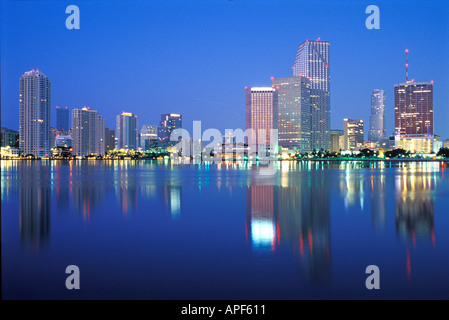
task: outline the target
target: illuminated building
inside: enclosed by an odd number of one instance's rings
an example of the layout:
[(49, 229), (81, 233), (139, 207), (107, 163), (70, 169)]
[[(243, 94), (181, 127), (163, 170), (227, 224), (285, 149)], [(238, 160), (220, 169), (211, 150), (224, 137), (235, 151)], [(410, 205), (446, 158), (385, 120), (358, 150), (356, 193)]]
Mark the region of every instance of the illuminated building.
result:
[(72, 138), (73, 150), (72, 154), (76, 156), (98, 155), (104, 155), (105, 151), (104, 134), (105, 134), (104, 123), (104, 119), (96, 111), (84, 106), (81, 110), (76, 108), (72, 110)]
[(147, 140), (153, 141), (157, 141), (157, 126), (153, 125), (143, 125), (140, 131), (140, 147), (145, 150), (147, 150), (146, 145), (151, 145), (151, 143), (146, 143)]
[(48, 77), (38, 70), (30, 70), (20, 77), (19, 100), (19, 147), (25, 155), (31, 154), (37, 157), (44, 157), (49, 156), (50, 148), (50, 114), (51, 85)]
[(264, 147), (268, 149), (272, 147), (276, 151), (278, 142), (273, 135), (273, 141), (272, 138), (272, 129), (277, 129), (277, 103), (278, 97), (276, 89), (271, 87), (246, 87), (246, 129), (252, 129), (253, 131), (249, 140), (249, 144), (257, 146), (257, 152), (259, 152), (259, 148)]
[(162, 143), (164, 147), (168, 147), (176, 145), (178, 143), (178, 139), (175, 141), (170, 141), (171, 134), (177, 129), (182, 129), (182, 115), (178, 114), (171, 113), (169, 114), (162, 114), (159, 123), (157, 135), (158, 138)]
[(377, 142), (381, 139), (385, 137), (386, 133), (386, 128), (385, 105), (385, 90), (375, 89), (371, 95), (371, 105), (370, 126), (368, 136), (368, 140), (372, 142)]
[(19, 146), (19, 132), (14, 130), (9, 129), (4, 127), (1, 127), (1, 136), (0, 141), (1, 141), (0, 145), (1, 147), (5, 147), (10, 146), (8, 147), (18, 148)]
[(363, 147), (364, 139), (364, 124), (363, 120), (355, 119), (344, 119), (344, 149), (346, 150), (353, 151), (358, 150)]
[(331, 143), (330, 151), (333, 152), (337, 152), (337, 154), (340, 150), (344, 150), (344, 130), (331, 130), (330, 133), (330, 145)]
[(58, 131), (62, 131), (66, 133), (69, 132), (70, 127), (69, 124), (69, 111), (68, 107), (62, 107), (56, 106), (56, 128)]
[(396, 147), (404, 149), (408, 151), (420, 153), (430, 153), (432, 150), (432, 146), (434, 135), (433, 96), (433, 83), (421, 82), (414, 82), (413, 80), (400, 84), (394, 85), (395, 103), (395, 131)]
[(137, 116), (131, 113), (123, 111), (122, 114), (116, 116), (116, 136), (118, 140), (117, 149), (126, 149), (137, 150), (138, 146), (138, 131), (137, 133), (138, 123)]
[(272, 78), (273, 88), (276, 89), (278, 97), (277, 113), (278, 141), (279, 146), (302, 152), (311, 152), (310, 127), (311, 123), (310, 110), (310, 81), (305, 77), (285, 77), (283, 78)]
[(315, 41), (307, 40), (298, 46), (297, 52), (293, 68), (293, 76), (304, 76), (310, 80), (310, 95), (311, 117), (311, 149), (319, 150), (321, 149), (330, 150), (330, 79), (329, 42), (317, 40)]
[(105, 143), (105, 153), (106, 153), (111, 150), (114, 150), (115, 148), (115, 130), (108, 127), (105, 127), (104, 141)]

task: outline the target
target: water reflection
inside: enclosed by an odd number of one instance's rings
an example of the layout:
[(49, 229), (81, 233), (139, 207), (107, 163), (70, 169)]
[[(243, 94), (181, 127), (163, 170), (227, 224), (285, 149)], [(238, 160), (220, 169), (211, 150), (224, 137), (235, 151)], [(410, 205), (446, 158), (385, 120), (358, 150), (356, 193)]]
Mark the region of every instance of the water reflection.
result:
[(40, 166), (39, 164), (32, 163), (22, 167), (18, 172), (18, 178), (20, 182), (19, 189), (19, 225), (21, 241), (24, 246), (37, 250), (48, 243), (50, 232), (50, 197), (49, 176), (50, 168)]

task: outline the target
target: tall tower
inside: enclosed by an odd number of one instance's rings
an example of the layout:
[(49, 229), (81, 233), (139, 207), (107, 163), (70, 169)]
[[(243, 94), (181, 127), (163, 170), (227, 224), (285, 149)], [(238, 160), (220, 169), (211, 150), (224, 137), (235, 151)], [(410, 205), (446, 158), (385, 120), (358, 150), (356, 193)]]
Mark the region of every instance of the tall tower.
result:
[(385, 137), (386, 133), (386, 128), (385, 105), (385, 90), (375, 89), (371, 95), (371, 107), (370, 124), (369, 135), (368, 140), (372, 142), (378, 142), (380, 139)]
[(56, 106), (56, 129), (67, 133), (68, 132), (70, 128), (69, 123), (69, 111), (68, 107), (62, 107)]
[(251, 144), (256, 145), (258, 150), (259, 147), (268, 147), (273, 146), (275, 152), (277, 152), (278, 141), (272, 141), (272, 129), (278, 129), (278, 124), (277, 117), (278, 113), (277, 109), (278, 105), (278, 98), (277, 89), (270, 87), (246, 87), (246, 129), (252, 129), (255, 136), (251, 136)]
[(278, 140), (280, 146), (296, 150), (302, 152), (310, 152), (311, 148), (310, 133), (311, 129), (310, 124), (311, 120), (310, 113), (310, 82), (306, 77), (292, 76), (294, 77), (272, 78), (273, 87), (276, 89), (278, 97), (277, 116)]
[(164, 147), (173, 146), (177, 144), (177, 141), (170, 141), (170, 137), (174, 130), (182, 128), (182, 115), (178, 114), (170, 113), (172, 114), (162, 114), (159, 123), (157, 135), (159, 140), (163, 143)]
[(105, 132), (104, 119), (98, 114), (96, 110), (90, 110), (90, 108), (84, 107), (81, 109), (76, 108), (72, 110), (72, 138), (73, 154), (77, 156), (98, 155), (105, 155)]
[(117, 115), (116, 120), (117, 128), (116, 132), (118, 140), (118, 149), (130, 149), (137, 150), (138, 146), (138, 131), (137, 126), (138, 128), (137, 116), (131, 113), (123, 111), (121, 115)]
[(429, 153), (432, 151), (432, 147), (434, 136), (433, 91), (433, 81), (429, 82), (417, 82), (413, 79), (408, 81), (408, 49), (406, 49), (406, 83), (396, 84), (394, 86), (395, 114), (395, 135), (396, 147), (405, 149), (412, 152)]
[(50, 155), (50, 116), (51, 88), (49, 78), (38, 70), (30, 70), (20, 77), (19, 108), (19, 148), (22, 149), (24, 155), (32, 154), (37, 157), (44, 157)]
[(298, 46), (297, 52), (293, 68), (293, 76), (304, 76), (310, 80), (310, 95), (311, 117), (311, 149), (319, 150), (321, 149), (330, 150), (330, 77), (329, 42), (318, 40), (315, 41), (307, 40)]

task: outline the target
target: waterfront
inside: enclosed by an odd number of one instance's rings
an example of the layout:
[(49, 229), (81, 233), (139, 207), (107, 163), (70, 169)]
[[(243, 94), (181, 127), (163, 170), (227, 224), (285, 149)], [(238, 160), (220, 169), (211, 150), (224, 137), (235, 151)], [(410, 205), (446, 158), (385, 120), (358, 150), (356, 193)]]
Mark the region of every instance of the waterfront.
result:
[[(1, 161), (2, 245), (2, 290), (4, 299), (308, 299), (449, 298), (449, 233), (449, 181), (446, 163), (440, 162), (284, 161), (274, 163), (274, 174), (262, 174), (261, 169), (248, 163), (174, 165), (167, 161)], [(379, 266), (381, 274), (381, 289), (373, 292), (365, 288), (365, 267), (373, 264)], [(65, 267), (72, 264), (79, 266), (81, 273), (81, 289), (69, 291), (65, 287)]]

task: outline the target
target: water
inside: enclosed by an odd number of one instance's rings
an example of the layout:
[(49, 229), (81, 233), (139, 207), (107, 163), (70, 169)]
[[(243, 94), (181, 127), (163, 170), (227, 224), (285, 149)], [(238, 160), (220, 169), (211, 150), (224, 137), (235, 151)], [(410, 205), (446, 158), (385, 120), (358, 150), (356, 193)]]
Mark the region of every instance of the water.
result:
[[(277, 162), (274, 175), (261, 174), (256, 166), (241, 164), (210, 164), (172, 165), (167, 162), (143, 161), (1, 161), (2, 256), (2, 293), (4, 299), (358, 299), (449, 299), (449, 178), (447, 164), (439, 162), (408, 163), (368, 162)], [(365, 286), (367, 265), (378, 265), (380, 272), (380, 290), (368, 290)], [(69, 265), (77, 265), (80, 270), (80, 290), (67, 290), (65, 268)]]

